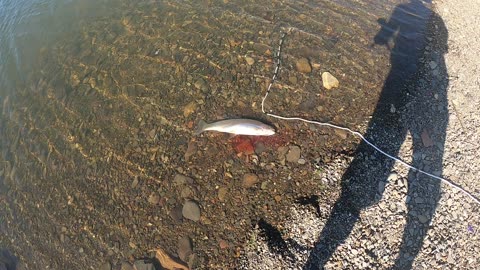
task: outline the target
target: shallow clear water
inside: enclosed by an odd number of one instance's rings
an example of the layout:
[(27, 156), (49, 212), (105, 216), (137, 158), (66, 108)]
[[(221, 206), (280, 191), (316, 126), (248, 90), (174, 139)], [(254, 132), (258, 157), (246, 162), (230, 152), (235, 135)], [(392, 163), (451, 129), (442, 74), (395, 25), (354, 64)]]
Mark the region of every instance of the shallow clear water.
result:
[[(390, 52), (386, 46), (374, 45), (374, 39), (381, 27), (378, 18), (389, 20), (392, 11), (401, 1), (110, 1), (22, 1), (0, 0), (0, 137), (0, 181), (2, 193), (2, 233), (13, 237), (3, 237), (2, 243), (15, 251), (33, 254), (31, 260), (44, 262), (51, 256), (65, 258), (50, 263), (57, 266), (66, 264), (75, 267), (88, 260), (90, 265), (128, 255), (140, 256), (157, 244), (172, 245), (169, 236), (178, 234), (169, 220), (156, 217), (159, 210), (146, 202), (152, 189), (160, 193), (162, 209), (169, 210), (182, 201), (169, 183), (176, 172), (185, 172), (199, 181), (197, 200), (205, 201), (217, 184), (199, 179), (217, 179), (223, 163), (235, 158), (235, 154), (218, 155), (230, 151), (221, 138), (213, 139), (203, 146), (206, 154), (187, 160), (183, 155), (190, 145), (195, 124), (201, 119), (210, 121), (231, 117), (252, 117), (274, 122), (283, 142), (308, 141), (316, 148), (310, 151), (312, 156), (325, 156), (332, 152), (352, 151), (356, 143), (347, 143), (325, 131), (266, 118), (260, 111), (260, 101), (274, 70), (273, 57), (282, 31), (292, 30), (286, 39), (282, 56), (283, 64), (279, 79), (266, 103), (267, 109), (282, 115), (297, 115), (361, 129), (368, 122), (390, 68)], [(408, 11), (396, 19), (411, 22), (412, 30), (404, 32), (406, 42), (413, 41), (415, 54), (423, 44), (414, 37), (429, 13), (416, 14)], [(340, 87), (329, 91), (322, 87), (321, 74), (327, 70), (340, 80)], [(314, 69), (309, 74), (297, 71), (296, 64), (300, 58), (307, 58)], [(108, 249), (117, 242), (126, 243), (125, 250), (109, 254)], [(55, 240), (45, 244), (42, 234), (52, 236)], [(72, 258), (80, 246), (85, 250), (82, 256)], [(154, 223), (155, 230), (140, 224)], [(92, 262), (87, 256), (98, 256), (98, 261)], [(208, 240), (199, 249), (208, 250)], [(141, 184), (132, 188), (132, 179)]]

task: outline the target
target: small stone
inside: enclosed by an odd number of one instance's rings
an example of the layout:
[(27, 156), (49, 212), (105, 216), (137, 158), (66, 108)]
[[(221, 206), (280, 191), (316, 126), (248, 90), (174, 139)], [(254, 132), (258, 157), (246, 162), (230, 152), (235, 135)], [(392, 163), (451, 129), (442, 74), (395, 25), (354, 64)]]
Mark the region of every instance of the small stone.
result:
[(158, 203), (160, 199), (160, 197), (156, 192), (152, 192), (149, 197), (148, 200), (148, 202), (153, 205), (159, 204)]
[(221, 249), (225, 249), (229, 247), (229, 246), (228, 242), (222, 239), (220, 240), (219, 241), (219, 245)]
[(253, 186), (257, 183), (259, 182), (258, 176), (252, 173), (248, 173), (243, 176), (242, 186), (245, 188), (249, 188)]
[(185, 237), (180, 238), (178, 242), (178, 248), (177, 253), (179, 257), (182, 261), (187, 261), (189, 255), (193, 253), (193, 248), (191, 239), (187, 236), (183, 236)]
[(335, 128), (334, 133), (342, 139), (343, 139), (343, 140), (347, 138), (348, 134), (348, 132), (346, 130), (336, 129)]
[(133, 266), (130, 263), (126, 262), (122, 262), (120, 269), (121, 270), (134, 270)]
[(190, 115), (195, 111), (196, 107), (196, 102), (193, 101), (191, 102), (184, 107), (183, 113), (184, 117), (188, 117)]
[(137, 270), (156, 270), (156, 269), (153, 263), (148, 262), (144, 260), (138, 260), (134, 262), (134, 269)]
[(288, 151), (286, 155), (286, 160), (289, 162), (298, 163), (299, 158), (300, 160), (301, 150), (299, 146), (290, 146)]
[(378, 193), (381, 194), (383, 193), (385, 189), (385, 185), (386, 183), (382, 181), (379, 181), (378, 184)]
[(298, 80), (296, 76), (289, 76), (288, 81), (289, 79), (289, 82), (293, 84), (297, 84)]
[(133, 265), (131, 263), (127, 262), (122, 262), (122, 265), (120, 266), (120, 270), (134, 270)]
[(246, 58), (245, 56), (246, 63), (249, 65), (253, 65), (255, 62), (255, 60), (251, 57), (247, 56)]
[(99, 270), (111, 270), (111, 266), (110, 262), (106, 262), (104, 263), (100, 266)]
[(138, 177), (134, 177), (134, 181), (133, 179), (131, 186), (132, 189), (136, 187), (137, 186), (139, 182)]
[(189, 141), (187, 149), (184, 155), (185, 160), (188, 161), (193, 154), (197, 151), (197, 146), (195, 142), (196, 141)]
[(198, 221), (200, 218), (200, 208), (196, 202), (192, 201), (186, 201), (182, 209), (182, 214), (184, 218), (189, 219), (194, 221)]
[(254, 150), (257, 155), (259, 155), (264, 152), (266, 148), (264, 144), (265, 143), (259, 142), (257, 142), (254, 146)]
[(225, 198), (228, 192), (228, 189), (224, 187), (220, 187), (218, 191), (218, 199), (223, 202), (224, 200), (225, 202)]
[(388, 176), (387, 180), (392, 181), (396, 181), (398, 178), (398, 174), (394, 172), (393, 172)]
[(429, 220), (427, 216), (423, 215), (418, 215), (418, 219), (420, 223), (424, 223), (423, 224), (428, 222)]
[(298, 71), (304, 73), (310, 73), (312, 70), (311, 64), (307, 58), (300, 58), (296, 63), (297, 72)]
[(421, 136), (422, 142), (425, 147), (430, 147), (434, 145), (434, 144), (428, 133), (426, 129), (424, 129), (421, 134)]
[(183, 216), (182, 213), (182, 206), (178, 205), (171, 210), (169, 214), (172, 219), (177, 223), (181, 223), (182, 221)]
[(175, 186), (179, 186), (187, 184), (191, 184), (193, 183), (193, 179), (189, 177), (177, 173), (174, 178), (173, 183)]
[(205, 81), (201, 78), (199, 78), (194, 84), (195, 88), (199, 89), (197, 90), (201, 90), (203, 91), (208, 90), (208, 87)]
[(430, 60), (429, 65), (431, 69), (435, 69), (437, 67), (437, 63), (435, 61), (431, 61)]
[(339, 82), (331, 73), (327, 72), (323, 72), (322, 75), (322, 79), (323, 85), (326, 89), (331, 90), (329, 89), (335, 88), (339, 86)]
[(306, 160), (302, 158), (298, 159), (297, 163), (298, 161), (298, 164), (304, 165), (306, 162)]

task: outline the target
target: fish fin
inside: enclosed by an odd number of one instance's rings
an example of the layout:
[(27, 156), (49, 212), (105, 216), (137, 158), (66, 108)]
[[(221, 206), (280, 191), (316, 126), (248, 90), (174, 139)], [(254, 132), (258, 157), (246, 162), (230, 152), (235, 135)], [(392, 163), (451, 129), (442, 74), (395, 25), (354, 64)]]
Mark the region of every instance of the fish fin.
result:
[(203, 120), (200, 120), (195, 131), (195, 135), (198, 135), (203, 132), (208, 124)]

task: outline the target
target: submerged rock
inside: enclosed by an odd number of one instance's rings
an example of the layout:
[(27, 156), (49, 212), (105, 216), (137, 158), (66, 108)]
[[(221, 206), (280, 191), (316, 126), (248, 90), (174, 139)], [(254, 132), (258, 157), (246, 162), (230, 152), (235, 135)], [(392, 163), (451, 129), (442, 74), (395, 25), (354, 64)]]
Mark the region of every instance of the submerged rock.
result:
[(331, 90), (329, 89), (335, 88), (339, 86), (339, 82), (332, 74), (328, 72), (324, 72), (322, 75), (322, 79), (323, 85), (326, 89)]
[(252, 173), (248, 173), (243, 176), (243, 184), (242, 182), (243, 187), (248, 188), (249, 188), (255, 185), (259, 181), (258, 176)]
[(182, 212), (183, 217), (194, 221), (198, 221), (200, 218), (200, 208), (196, 202), (192, 201), (188, 201), (183, 205)]
[(312, 70), (311, 64), (307, 58), (300, 58), (296, 63), (296, 67), (299, 72), (306, 73), (310, 73)]
[(286, 155), (286, 159), (288, 162), (297, 163), (300, 158), (301, 152), (301, 150), (299, 146), (290, 146), (288, 151)]

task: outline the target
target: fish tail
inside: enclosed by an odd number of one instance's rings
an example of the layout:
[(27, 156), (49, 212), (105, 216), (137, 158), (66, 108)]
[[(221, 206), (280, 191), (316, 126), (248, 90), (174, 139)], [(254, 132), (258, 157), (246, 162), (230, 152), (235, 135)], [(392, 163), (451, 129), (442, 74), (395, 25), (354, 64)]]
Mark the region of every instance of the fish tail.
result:
[(208, 124), (203, 120), (200, 120), (195, 131), (195, 135), (198, 135), (204, 131)]

